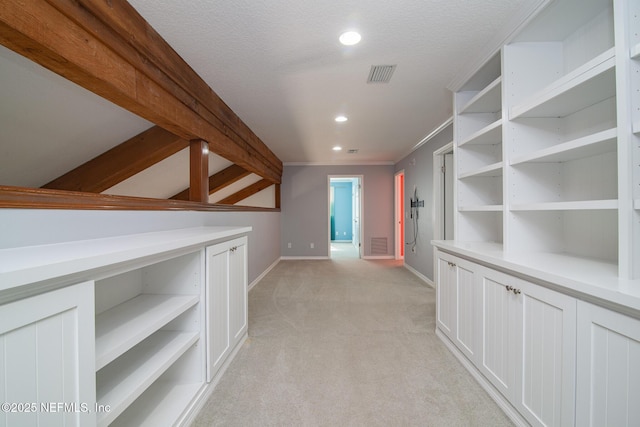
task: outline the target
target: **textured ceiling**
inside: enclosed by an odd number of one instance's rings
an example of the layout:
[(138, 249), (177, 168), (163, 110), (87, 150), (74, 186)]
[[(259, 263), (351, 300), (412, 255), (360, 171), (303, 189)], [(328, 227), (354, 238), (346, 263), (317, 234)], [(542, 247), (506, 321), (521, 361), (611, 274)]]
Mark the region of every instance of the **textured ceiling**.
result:
[[(369, 0), (365, 1), (325, 0), (283, 0), (267, 1), (245, 0), (131, 0), (130, 2), (216, 92), (284, 162), (395, 162), (408, 153), (422, 138), (452, 115), (451, 93), (445, 88), (453, 77), (522, 7), (540, 2), (531, 0)], [(366, 84), (371, 65), (398, 64), (389, 84)], [(341, 46), (338, 40), (339, 33), (353, 28), (363, 34), (361, 43), (352, 47)], [(330, 148), (335, 145), (359, 149), (358, 154), (334, 153)], [(347, 123), (336, 123), (332, 120), (338, 113), (349, 117)]]
[[(285, 163), (395, 163), (452, 114), (452, 94), (445, 88), (456, 76), (464, 73), (497, 33), (524, 10), (531, 10), (543, 0), (370, 0), (366, 1), (310, 0), (133, 0), (129, 1), (212, 88)], [(150, 127), (151, 123), (126, 111), (0, 46), (0, 184), (38, 187)], [(188, 184), (187, 163), (182, 153), (112, 188), (112, 193), (160, 197), (167, 197)], [(398, 64), (389, 84), (366, 84), (371, 65)], [(347, 48), (339, 44), (338, 35), (349, 28), (362, 33), (362, 43)], [(229, 162), (212, 156), (210, 171), (214, 172)], [(340, 113), (349, 116), (347, 123), (337, 123), (332, 119)], [(346, 148), (338, 154), (330, 150), (336, 143)], [(358, 149), (358, 154), (346, 154), (347, 149)]]

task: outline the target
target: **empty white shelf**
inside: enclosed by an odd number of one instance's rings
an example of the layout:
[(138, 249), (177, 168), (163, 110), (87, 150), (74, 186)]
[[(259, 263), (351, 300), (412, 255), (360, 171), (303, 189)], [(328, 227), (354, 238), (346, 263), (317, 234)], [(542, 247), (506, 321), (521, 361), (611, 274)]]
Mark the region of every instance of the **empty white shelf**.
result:
[(113, 427), (121, 426), (154, 427), (164, 425), (176, 425), (183, 411), (200, 391), (202, 388), (202, 383), (189, 383), (177, 384), (164, 381), (161, 378), (149, 387), (145, 393), (137, 400), (118, 418), (110, 425)]
[(640, 43), (637, 44), (631, 47), (630, 52), (630, 57), (633, 59), (640, 59)]
[(501, 110), (501, 86), (502, 79), (500, 76), (477, 94), (461, 108), (460, 114), (469, 113), (494, 113)]
[(513, 107), (510, 112), (510, 118), (514, 119), (522, 117), (563, 117), (604, 100), (615, 96), (615, 52), (612, 48), (533, 95), (519, 105)]
[(484, 205), (462, 206), (457, 209), (462, 212), (498, 212), (502, 211), (503, 207), (504, 206), (500, 204), (498, 205)]
[(96, 316), (96, 370), (100, 369), (143, 340), (194, 305), (198, 303), (200, 297), (196, 295), (164, 295), (142, 294)]
[(613, 128), (590, 135), (527, 154), (514, 157), (511, 163), (513, 165), (529, 162), (564, 162), (593, 156), (609, 152), (614, 152), (617, 148), (617, 129)]
[(498, 144), (502, 142), (502, 119), (500, 119), (474, 133), (458, 144), (459, 147), (466, 145), (477, 144)]
[(111, 411), (98, 413), (98, 424), (105, 427), (117, 417), (131, 404), (183, 354), (198, 340), (199, 336), (197, 332), (159, 331), (104, 368), (97, 372), (97, 398), (99, 405), (109, 405)]
[(503, 175), (503, 162), (499, 162), (465, 173), (459, 174), (459, 179), (462, 179), (474, 177), (499, 177)]
[(554, 202), (531, 203), (523, 204), (518, 204), (510, 206), (512, 211), (556, 211), (579, 210), (614, 210), (618, 208), (618, 200), (594, 200), (592, 201), (576, 201)]

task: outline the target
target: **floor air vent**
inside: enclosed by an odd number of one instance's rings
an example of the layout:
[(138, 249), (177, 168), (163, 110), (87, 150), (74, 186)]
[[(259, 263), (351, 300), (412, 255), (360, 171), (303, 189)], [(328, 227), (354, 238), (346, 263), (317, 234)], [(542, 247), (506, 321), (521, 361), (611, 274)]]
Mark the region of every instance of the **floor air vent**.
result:
[(371, 255), (387, 255), (387, 238), (385, 237), (372, 237), (371, 240)]
[(367, 81), (367, 83), (388, 83), (397, 65), (372, 65), (370, 71)]

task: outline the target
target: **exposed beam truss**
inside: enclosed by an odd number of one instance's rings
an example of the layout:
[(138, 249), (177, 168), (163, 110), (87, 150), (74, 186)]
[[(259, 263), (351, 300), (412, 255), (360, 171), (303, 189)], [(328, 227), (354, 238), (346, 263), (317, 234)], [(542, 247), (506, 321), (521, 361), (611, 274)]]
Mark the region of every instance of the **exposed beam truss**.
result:
[(152, 122), (185, 140), (205, 140), (209, 145), (209, 150), (274, 183), (281, 183), (282, 163), (137, 12), (125, 0), (32, 0), (23, 2), (13, 1), (3, 2), (0, 12), (0, 43), (89, 90)]
[(46, 184), (42, 188), (100, 193), (131, 177), (149, 167), (189, 146), (189, 142), (157, 126), (154, 126), (65, 174)]
[[(232, 165), (209, 177), (209, 193), (210, 195), (251, 174), (250, 172), (237, 165)], [(189, 189), (186, 189), (170, 198), (174, 200), (189, 200)]]
[(266, 179), (263, 179), (221, 200), (217, 202), (218, 204), (229, 205), (233, 205), (267, 188), (274, 184)]

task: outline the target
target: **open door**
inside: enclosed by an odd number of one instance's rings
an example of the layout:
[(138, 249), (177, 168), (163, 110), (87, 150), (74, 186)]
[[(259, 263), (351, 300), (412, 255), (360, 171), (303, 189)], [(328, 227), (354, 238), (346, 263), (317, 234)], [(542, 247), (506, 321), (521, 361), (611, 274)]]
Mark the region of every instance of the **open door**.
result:
[(362, 258), (362, 176), (328, 176), (329, 192), (329, 258), (337, 255), (341, 257)]
[(353, 220), (352, 228), (353, 242), (354, 246), (358, 253), (358, 258), (362, 258), (361, 229), (360, 230), (361, 218), (361, 201), (361, 189), (362, 185), (359, 177), (356, 177), (353, 182), (352, 191), (352, 198)]

